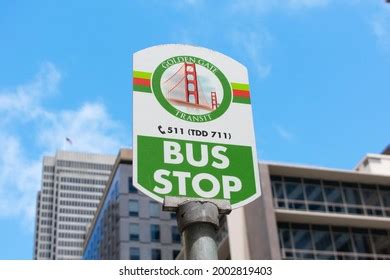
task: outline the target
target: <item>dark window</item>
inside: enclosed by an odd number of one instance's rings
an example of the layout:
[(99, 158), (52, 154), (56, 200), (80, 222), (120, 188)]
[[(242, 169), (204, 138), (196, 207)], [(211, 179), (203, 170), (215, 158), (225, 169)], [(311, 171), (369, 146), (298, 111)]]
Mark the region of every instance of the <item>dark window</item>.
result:
[(289, 203), (288, 205), (290, 209), (305, 209), (305, 204), (303, 203), (304, 199), (304, 196), (303, 187), (299, 179), (295, 178), (286, 178), (285, 182), (286, 194), (288, 199), (291, 200), (295, 200), (290, 202)]
[(271, 175), (270, 177), (272, 182), (275, 181), (282, 181), (282, 177), (280, 176)]
[(351, 236), (350, 236), (348, 228), (340, 227), (333, 227), (333, 236), (335, 244), (336, 250), (336, 251), (343, 252), (353, 252), (351, 240)]
[(390, 186), (385, 186), (387, 187), (381, 186), (380, 188), (381, 196), (383, 200), (384, 207), (390, 207)]
[(154, 260), (161, 260), (161, 250), (159, 249), (152, 249), (151, 252), (151, 259)]
[(349, 204), (360, 205), (362, 204), (362, 200), (360, 198), (359, 189), (356, 184), (343, 183), (344, 194), (346, 203)]
[(172, 242), (175, 243), (180, 243), (180, 234), (178, 230), (178, 227), (176, 226), (172, 226), (171, 228)]
[(372, 253), (372, 250), (368, 233), (368, 230), (362, 229), (353, 229), (352, 232), (353, 240), (355, 247), (356, 252), (361, 253)]
[[(331, 236), (331, 234), (328, 226), (314, 226), (313, 224), (312, 229), (312, 233), (314, 245), (316, 249), (316, 250), (325, 251), (334, 251)], [(326, 258), (327, 260), (327, 256), (323, 256)]]
[(139, 224), (131, 223), (130, 222), (129, 231), (129, 239), (133, 241), (139, 241)]
[(372, 237), (376, 254), (381, 254), (390, 255), (390, 237), (388, 231), (384, 230), (371, 230)]
[(363, 212), (362, 208), (360, 207), (351, 207), (355, 205), (357, 206), (362, 204), (362, 202), (358, 186), (356, 184), (348, 183), (343, 183), (344, 196), (347, 204), (348, 213), (355, 214), (362, 214)]
[(158, 225), (153, 224), (150, 226), (151, 236), (151, 241), (154, 242), (159, 242), (160, 240), (160, 226)]
[(296, 249), (311, 250), (312, 248), (312, 243), (311, 236), (309, 228), (309, 226), (304, 224), (293, 224), (291, 225), (292, 229), (292, 233), (295, 250)]
[(327, 201), (331, 203), (337, 203), (342, 204), (343, 202), (341, 190), (342, 189), (338, 186), (325, 186), (324, 188)]
[(272, 182), (272, 186), (273, 196), (275, 198), (284, 199), (284, 194), (282, 186), (282, 182)]
[(308, 206), (309, 210), (314, 211), (325, 211), (325, 208), (323, 204), (324, 200), (324, 199), (321, 186), (319, 181), (309, 180), (305, 180), (305, 186), (306, 198), (308, 201)]
[(160, 211), (161, 207), (159, 203), (152, 201), (150, 202), (149, 203), (149, 209), (150, 217), (160, 217)]
[(128, 189), (129, 193), (137, 193), (137, 189), (134, 187), (132, 177), (129, 177), (128, 180)]
[(280, 246), (283, 248), (292, 248), (291, 236), (290, 233), (289, 224), (287, 223), (278, 223), (279, 237), (280, 242)]
[(273, 197), (277, 199), (277, 207), (281, 207), (284, 208), (285, 206), (284, 197), (285, 199), (284, 193), (283, 186), (281, 182), (272, 182), (272, 185)]
[(139, 214), (139, 202), (136, 200), (129, 200), (129, 216), (138, 216)]
[(379, 195), (376, 186), (370, 185), (362, 185), (361, 191), (362, 191), (363, 200), (366, 206), (366, 209), (367, 215), (383, 216), (383, 210), (379, 209), (381, 205), (380, 204)]
[(176, 219), (176, 212), (170, 212), (170, 218), (172, 219)]
[(130, 247), (130, 260), (140, 260), (140, 250), (141, 249), (132, 247), (131, 249)]
[(287, 182), (301, 183), (301, 179), (296, 177), (284, 177), (284, 181)]
[(345, 208), (343, 206), (343, 199), (341, 189), (337, 182), (329, 181), (324, 181), (325, 186), (324, 187), (325, 196), (326, 200), (328, 203), (328, 211), (331, 212), (336, 212), (341, 213), (345, 212)]
[[(390, 186), (385, 186), (387, 187), (380, 187), (380, 196), (382, 199), (384, 208), (385, 207), (390, 208)], [(389, 209), (385, 211), (387, 217), (390, 217), (390, 209)]]

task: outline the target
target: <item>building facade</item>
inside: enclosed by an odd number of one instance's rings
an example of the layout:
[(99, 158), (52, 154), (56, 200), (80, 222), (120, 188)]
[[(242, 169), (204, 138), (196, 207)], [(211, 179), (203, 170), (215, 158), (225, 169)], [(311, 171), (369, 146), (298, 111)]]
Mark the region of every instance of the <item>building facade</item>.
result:
[(259, 163), (262, 188), (262, 196), (258, 199), (244, 207), (235, 210), (227, 217), (228, 241), (221, 243), (219, 247), (220, 259), (390, 259), (390, 155), (384, 154), (379, 155), (373, 154), (367, 155), (353, 171), (271, 163)]
[(93, 154), (61, 151), (58, 151), (55, 156), (48, 156), (43, 159), (41, 190), (38, 192), (37, 199), (34, 244), (34, 259), (80, 259), (82, 255), (83, 242), (84, 242), (87, 226), (92, 220), (110, 174), (115, 160), (115, 156)]
[(127, 149), (121, 149), (116, 160), (105, 191), (95, 216), (89, 228), (84, 246), (83, 259), (130, 259), (134, 260), (143, 259), (167, 259), (165, 260), (175, 259), (181, 248), (180, 241), (180, 235), (177, 227), (176, 216), (172, 213), (161, 211), (162, 205), (140, 192), (133, 186), (132, 179), (132, 151)]

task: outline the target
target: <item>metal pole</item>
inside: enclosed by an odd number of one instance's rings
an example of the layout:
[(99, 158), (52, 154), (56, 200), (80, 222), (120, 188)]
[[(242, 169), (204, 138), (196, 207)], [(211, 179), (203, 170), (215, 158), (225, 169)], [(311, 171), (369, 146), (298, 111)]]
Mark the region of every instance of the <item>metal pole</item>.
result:
[(177, 215), (178, 228), (181, 234), (184, 247), (184, 259), (195, 260), (218, 260), (218, 247), (216, 237), (219, 227), (219, 214), (226, 215), (231, 212), (231, 206), (228, 200), (179, 197), (170, 197), (168, 196), (164, 198), (163, 209), (165, 211), (174, 211)]
[(192, 260), (218, 260), (218, 248), (216, 240), (216, 235), (219, 228), (219, 224), (218, 213), (219, 215), (218, 207), (214, 204), (209, 202), (195, 201), (190, 201), (179, 206), (177, 212), (177, 216), (178, 226), (182, 236), (185, 249), (185, 259)]

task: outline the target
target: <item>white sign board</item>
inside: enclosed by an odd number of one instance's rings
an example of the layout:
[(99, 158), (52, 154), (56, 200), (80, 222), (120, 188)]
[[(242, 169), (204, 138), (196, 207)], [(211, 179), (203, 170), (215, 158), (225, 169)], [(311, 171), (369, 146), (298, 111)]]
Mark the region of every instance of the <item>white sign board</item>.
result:
[(166, 196), (229, 200), (233, 209), (244, 205), (260, 196), (260, 184), (247, 69), (240, 63), (220, 53), (203, 48), (186, 45), (161, 45), (142, 50), (134, 54), (133, 65), (133, 184), (144, 193), (161, 202)]

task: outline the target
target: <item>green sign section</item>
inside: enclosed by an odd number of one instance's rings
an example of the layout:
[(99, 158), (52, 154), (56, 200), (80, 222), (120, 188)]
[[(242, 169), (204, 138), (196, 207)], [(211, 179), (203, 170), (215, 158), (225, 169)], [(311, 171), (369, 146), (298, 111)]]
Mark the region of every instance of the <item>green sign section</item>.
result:
[(158, 197), (173, 196), (177, 197), (182, 196), (194, 198), (227, 199), (233, 205), (253, 196), (256, 192), (252, 153), (252, 148), (247, 146), (232, 145), (173, 139), (144, 136), (137, 136), (138, 158), (138, 183), (144, 188)]

